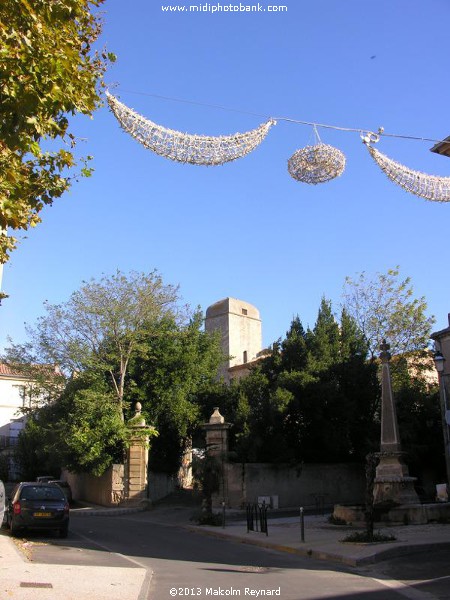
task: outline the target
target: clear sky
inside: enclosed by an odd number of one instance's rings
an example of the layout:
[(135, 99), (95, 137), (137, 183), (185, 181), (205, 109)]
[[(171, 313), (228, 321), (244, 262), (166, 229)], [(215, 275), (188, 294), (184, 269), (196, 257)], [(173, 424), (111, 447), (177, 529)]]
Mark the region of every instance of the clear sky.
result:
[[(89, 119), (77, 118), (76, 127), (84, 154), (93, 154), (94, 176), (76, 183), (68, 194), (43, 212), (43, 223), (29, 233), (4, 269), (3, 288), (11, 297), (0, 307), (0, 349), (10, 334), (17, 343), (24, 340), (24, 322), (32, 323), (42, 313), (42, 301), (63, 302), (82, 282), (103, 273), (158, 270), (167, 283), (179, 284), (184, 301), (203, 308), (229, 295), (253, 303), (261, 312), (265, 346), (284, 334), (297, 313), (305, 325), (313, 327), (322, 295), (327, 296), (338, 313), (345, 276), (364, 271), (376, 274), (400, 264), (402, 274), (411, 276), (417, 296), (426, 296), (430, 313), (437, 317), (436, 330), (445, 327), (450, 306), (448, 275), (448, 228), (450, 205), (430, 202), (406, 193), (387, 179), (371, 159), (358, 134), (319, 129), (322, 141), (337, 147), (347, 156), (346, 172), (339, 178), (316, 187), (294, 181), (287, 172), (287, 160), (294, 151), (313, 142), (312, 128), (280, 121), (257, 150), (241, 160), (216, 168), (177, 164), (151, 153), (124, 133), (106, 106)], [(280, 0), (286, 12), (164, 12), (160, 6), (181, 6), (184, 0), (105, 0), (102, 42), (119, 58), (105, 78), (123, 102), (154, 121), (175, 130), (216, 135), (250, 130), (266, 119), (248, 113), (375, 130), (382, 125), (387, 132), (440, 139), (450, 135), (448, 30), (450, 11), (449, 0)], [(395, 160), (424, 172), (450, 177), (450, 159), (428, 152), (433, 143), (382, 138), (377, 148)], [(239, 109), (243, 113), (160, 99), (156, 95)], [(234, 5), (256, 5), (252, 0), (230, 1)], [(200, 2), (201, 7), (217, 6), (217, 2)], [(185, 0), (186, 7), (198, 0)]]

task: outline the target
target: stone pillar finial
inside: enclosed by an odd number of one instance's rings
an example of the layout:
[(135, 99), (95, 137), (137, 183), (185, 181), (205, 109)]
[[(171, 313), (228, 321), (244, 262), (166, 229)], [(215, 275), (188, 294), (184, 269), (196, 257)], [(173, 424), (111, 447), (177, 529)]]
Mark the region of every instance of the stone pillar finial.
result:
[(380, 354), (380, 358), (382, 362), (389, 362), (391, 358), (391, 355), (389, 351), (390, 347), (390, 344), (386, 343), (386, 339), (383, 339), (382, 343), (380, 346), (381, 353)]
[(221, 414), (219, 410), (219, 407), (215, 407), (213, 412), (210, 418), (209, 423), (214, 424), (220, 423), (221, 424), (225, 422), (224, 418)]
[(208, 454), (223, 458), (227, 456), (228, 450), (228, 431), (231, 426), (229, 423), (226, 423), (224, 418), (221, 414), (218, 407), (215, 407), (213, 412), (208, 422), (203, 425), (203, 428), (206, 432), (206, 446)]

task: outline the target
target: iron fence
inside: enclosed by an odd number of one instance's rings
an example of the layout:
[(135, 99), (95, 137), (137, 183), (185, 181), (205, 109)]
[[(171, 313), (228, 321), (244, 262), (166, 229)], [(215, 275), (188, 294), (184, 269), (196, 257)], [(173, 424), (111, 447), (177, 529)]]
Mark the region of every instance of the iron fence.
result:
[(256, 503), (251, 503), (247, 504), (246, 508), (247, 524), (247, 532), (254, 531), (264, 533), (268, 536), (268, 523), (267, 516), (268, 506), (264, 501), (262, 504)]

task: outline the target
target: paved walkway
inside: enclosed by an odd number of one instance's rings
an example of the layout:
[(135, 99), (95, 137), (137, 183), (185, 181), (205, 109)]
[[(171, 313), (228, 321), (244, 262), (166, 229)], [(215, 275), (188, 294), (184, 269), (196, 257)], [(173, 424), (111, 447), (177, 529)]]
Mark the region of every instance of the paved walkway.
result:
[[(192, 525), (190, 518), (194, 509), (184, 506), (162, 506), (141, 513), (145, 521), (181, 527), (193, 532), (220, 537), (232, 538), (243, 543), (253, 544), (273, 549), (354, 566), (371, 563), (408, 553), (446, 547), (450, 549), (450, 524), (437, 524), (402, 526), (381, 529), (381, 533), (388, 533), (397, 537), (396, 541), (377, 544), (349, 544), (340, 541), (355, 528), (330, 525), (326, 517), (305, 515), (305, 542), (301, 541), (300, 517), (277, 517), (276, 513), (269, 514), (268, 535), (257, 532), (247, 532), (243, 512), (229, 510), (225, 528)], [(102, 567), (36, 564), (27, 559), (6, 530), (2, 530), (0, 537), (0, 599), (33, 600), (122, 600), (145, 600), (147, 596), (151, 575), (142, 568)], [(108, 509), (90, 506), (78, 508), (72, 511), (72, 518), (121, 515), (137, 511), (133, 509)]]
[(435, 548), (450, 548), (450, 524), (436, 524), (401, 526), (376, 528), (374, 532), (396, 537), (395, 541), (367, 544), (341, 542), (349, 534), (363, 530), (354, 527), (330, 525), (327, 516), (315, 516), (305, 515), (304, 520), (304, 543), (301, 539), (300, 517), (278, 518), (269, 516), (268, 527), (268, 535), (258, 532), (247, 532), (245, 521), (227, 523), (225, 528), (215, 527), (196, 527), (195, 529), (211, 535), (230, 537), (248, 543), (319, 559), (332, 561), (352, 566), (356, 566), (378, 562), (396, 556), (425, 551)]
[(9, 535), (3, 532), (0, 536), (0, 600), (144, 600), (147, 596), (140, 596), (141, 591), (145, 586), (147, 573), (145, 569), (139, 568), (98, 567), (71, 565), (60, 565), (38, 564), (29, 561), (23, 551), (19, 549)]

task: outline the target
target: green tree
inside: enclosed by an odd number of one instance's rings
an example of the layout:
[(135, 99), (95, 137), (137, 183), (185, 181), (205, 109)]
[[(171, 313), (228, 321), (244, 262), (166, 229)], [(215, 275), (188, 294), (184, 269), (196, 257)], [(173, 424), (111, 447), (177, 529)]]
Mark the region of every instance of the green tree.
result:
[(283, 369), (290, 371), (294, 370), (299, 371), (303, 370), (306, 366), (307, 360), (307, 336), (300, 319), (298, 315), (292, 321), (290, 328), (287, 332), (285, 337), (281, 344), (281, 352)]
[(419, 476), (421, 486), (424, 482), (421, 476), (425, 474), (428, 481), (438, 481), (445, 476), (445, 460), (438, 386), (425, 381), (419, 374), (411, 371), (406, 360), (402, 360), (396, 369), (396, 375), (393, 380), (402, 449), (407, 453), (407, 460), (411, 473)]
[(355, 280), (347, 276), (344, 288), (344, 306), (348, 314), (352, 316), (365, 337), (372, 358), (377, 357), (383, 338), (390, 343), (392, 355), (421, 351), (427, 348), (432, 327), (435, 321), (434, 317), (426, 316), (427, 306), (425, 297), (415, 298), (410, 277), (403, 279), (400, 276), (399, 266), (398, 268), (388, 270), (386, 274), (378, 273), (372, 277), (368, 276), (363, 271)]
[(84, 282), (80, 289), (74, 292), (67, 302), (57, 305), (45, 304), (46, 314), (39, 318), (35, 327), (28, 327), (29, 342), (23, 346), (13, 345), (7, 349), (4, 360), (31, 370), (30, 378), (37, 369), (33, 365), (57, 365), (66, 376), (72, 373), (94, 373), (98, 375), (107, 375), (119, 414), (124, 419), (127, 406), (124, 399), (129, 363), (134, 356), (145, 356), (149, 348), (149, 339), (164, 335), (163, 324), (168, 317), (181, 324), (185, 318), (187, 309), (178, 307), (178, 288), (164, 283), (156, 270), (148, 274), (133, 272), (127, 275), (117, 271), (113, 276), (104, 276), (98, 281)]
[(153, 470), (161, 470), (167, 472), (174, 472), (179, 468), (180, 458), (196, 429), (203, 418), (202, 406), (220, 385), (216, 381), (219, 365), (224, 359), (218, 336), (203, 331), (203, 314), (197, 310), (186, 324), (179, 324), (175, 318), (169, 316), (160, 323), (159, 334), (144, 336), (143, 341), (147, 349), (146, 353), (137, 354), (130, 364), (130, 381), (128, 401), (133, 402), (139, 400), (142, 404), (148, 420), (156, 426), (160, 435), (154, 442), (150, 459), (150, 465)]
[[(105, 379), (91, 373), (85, 373), (71, 379), (57, 400), (30, 414), (24, 429), (20, 434), (16, 456), (22, 472), (22, 477), (33, 479), (43, 472), (54, 474), (56, 478), (64, 466), (74, 472), (86, 472), (100, 477), (111, 464), (123, 462), (124, 452), (130, 441), (130, 431), (118, 413), (115, 398)], [(144, 433), (153, 437), (155, 433), (154, 428), (146, 428)]]
[(340, 324), (333, 314), (331, 303), (323, 297), (314, 328), (305, 332), (298, 317), (293, 320), (285, 338), (273, 346), (272, 352), (237, 385), (229, 418), (234, 422), (234, 447), (240, 460), (259, 462), (333, 462), (350, 460), (361, 461), (377, 439), (377, 424), (376, 419), (379, 402), (379, 388), (376, 365), (367, 362), (367, 345), (355, 322), (346, 311), (342, 311)]
[[(40, 213), (45, 205), (49, 205), (69, 188), (72, 180), (70, 174), (76, 165), (74, 150), (77, 141), (69, 127), (69, 118), (77, 114), (92, 115), (100, 104), (99, 88), (103, 85), (103, 77), (108, 63), (116, 58), (110, 53), (92, 51), (92, 47), (101, 32), (101, 19), (90, 11), (101, 5), (102, 0), (4, 0), (0, 7), (0, 263), (5, 263), (17, 240), (7, 235), (7, 229), (26, 230), (40, 222)], [(86, 165), (87, 157), (80, 171), (80, 175), (90, 175), (90, 170)]]
[(332, 311), (331, 301), (322, 298), (318, 313), (318, 316), (313, 330), (307, 333), (307, 342), (309, 354), (308, 359), (308, 369), (315, 373), (325, 370), (336, 362), (336, 358), (340, 355), (340, 342), (339, 325)]
[[(11, 345), (3, 360), (12, 363), (32, 380), (35, 375), (46, 374), (33, 384), (34, 400), (30, 408), (33, 414), (39, 406), (45, 408), (33, 415), (26, 441), (39, 438), (48, 455), (52, 452), (53, 435), (62, 432), (55, 442), (55, 450), (63, 464), (76, 471), (83, 470), (98, 474), (122, 454), (127, 444), (127, 421), (130, 404), (139, 401), (143, 404), (147, 422), (157, 426), (161, 433), (155, 440), (151, 456), (152, 466), (167, 471), (176, 471), (186, 443), (201, 420), (201, 398), (206, 398), (210, 389), (215, 389), (217, 370), (223, 357), (218, 337), (203, 331), (203, 315), (198, 311), (192, 314), (186, 306), (179, 306), (178, 288), (164, 284), (158, 273), (142, 274), (133, 272), (127, 276), (119, 273), (86, 283), (62, 305), (46, 305), (46, 314), (40, 318), (34, 328), (27, 328), (30, 338), (26, 345)], [(51, 381), (51, 364), (58, 364), (62, 374)]]

